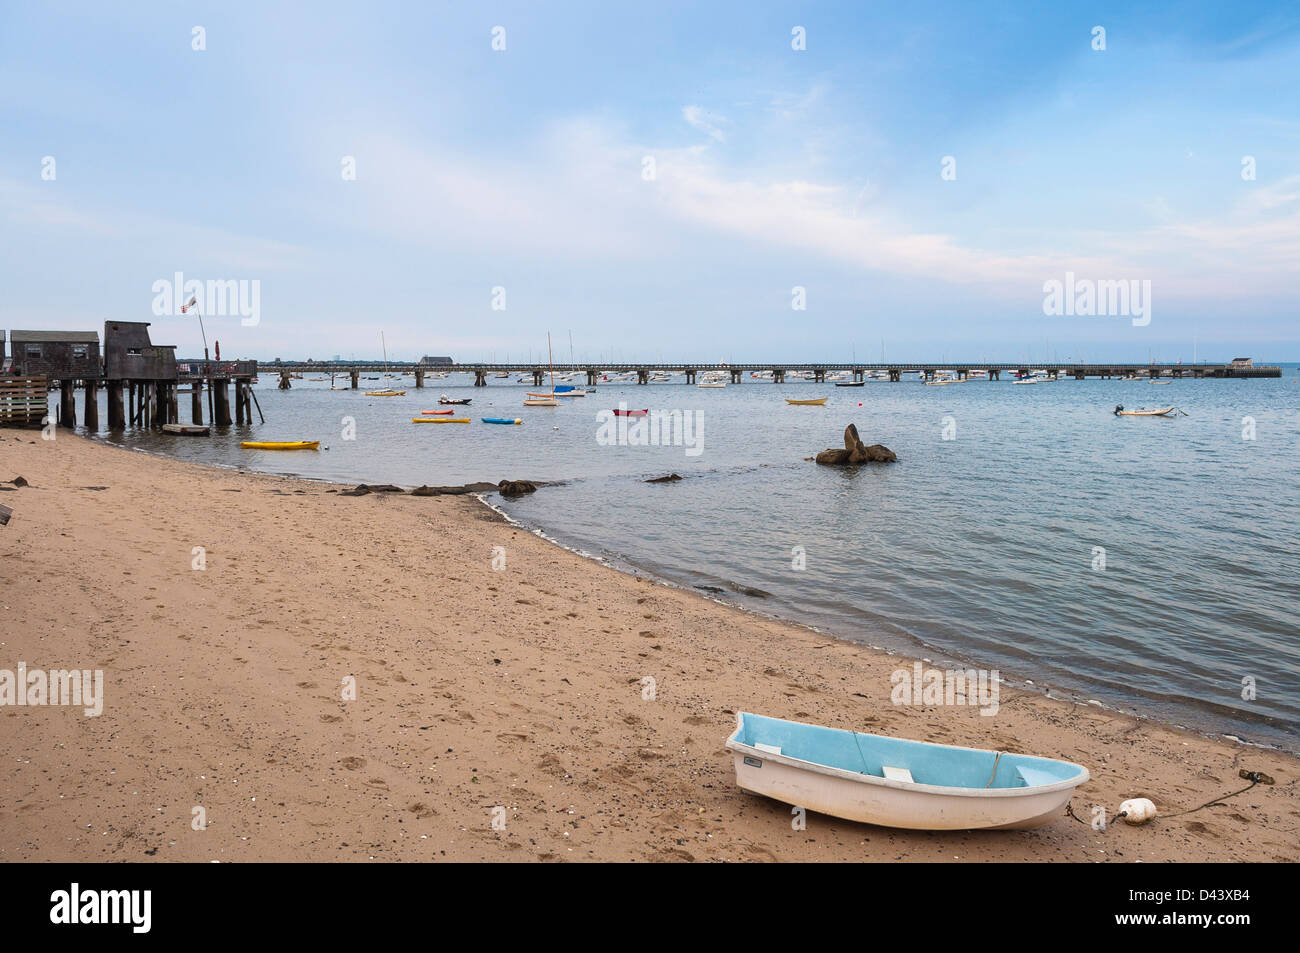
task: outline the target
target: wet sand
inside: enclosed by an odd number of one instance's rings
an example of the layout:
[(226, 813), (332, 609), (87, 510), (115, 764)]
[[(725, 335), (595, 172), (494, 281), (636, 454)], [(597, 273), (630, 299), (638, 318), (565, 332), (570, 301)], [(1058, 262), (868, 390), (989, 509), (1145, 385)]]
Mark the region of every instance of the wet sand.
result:
[[(7, 861), (529, 860), (1058, 861), (1293, 861), (1300, 857), (1296, 759), (1005, 686), (996, 717), (969, 707), (901, 708), (890, 703), (890, 673), (912, 662), (751, 614), (583, 559), (507, 523), (471, 497), (343, 496), (331, 485), (188, 465), (94, 443), (64, 432), (47, 442), (37, 432), (0, 430), (0, 481), (21, 475), (32, 485), (0, 492), (14, 517), (0, 532), (0, 669), (102, 668), (106, 694), (102, 716), (56, 707), (0, 707), (0, 859)], [(726, 740), (739, 710), (911, 738), (1058, 757), (1084, 764), (1093, 775), (1071, 802), (1077, 816), (1142, 795), (1171, 815), (1245, 786), (1238, 769), (1263, 770), (1277, 781), (1187, 815), (1099, 831), (1066, 816), (1032, 832), (905, 833), (808, 814), (806, 830), (793, 830), (790, 807), (737, 790)], [(356, 700), (341, 698), (346, 678), (355, 678)], [(504, 547), (505, 569), (493, 569), (494, 547)], [(194, 569), (194, 547), (204, 547), (206, 568)], [(642, 698), (645, 677), (655, 679), (654, 699)], [(207, 829), (194, 830), (195, 808), (201, 808)]]

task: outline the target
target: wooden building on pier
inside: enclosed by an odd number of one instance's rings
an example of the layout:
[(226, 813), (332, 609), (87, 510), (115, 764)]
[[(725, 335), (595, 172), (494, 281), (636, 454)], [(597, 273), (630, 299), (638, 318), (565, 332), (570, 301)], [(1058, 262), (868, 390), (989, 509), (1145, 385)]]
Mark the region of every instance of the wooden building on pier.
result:
[(11, 352), (11, 373), (26, 377), (43, 376), (52, 380), (73, 380), (100, 379), (102, 375), (99, 334), (95, 331), (48, 331), (12, 330), (9, 335)]
[[(74, 388), (80, 380), (89, 396), (87, 407), (88, 424), (98, 425), (97, 406), (92, 402), (103, 373), (100, 351), (100, 339), (97, 331), (57, 331), (11, 330), (9, 334), (10, 355), (8, 363), (9, 392), (14, 390), (13, 381), (26, 381), (29, 410), (32, 406), (30, 398), (39, 389), (43, 399), (45, 390), (55, 381), (59, 382), (61, 394), (56, 417), (59, 424), (68, 427), (75, 426)], [(30, 412), (25, 423), (33, 423)]]

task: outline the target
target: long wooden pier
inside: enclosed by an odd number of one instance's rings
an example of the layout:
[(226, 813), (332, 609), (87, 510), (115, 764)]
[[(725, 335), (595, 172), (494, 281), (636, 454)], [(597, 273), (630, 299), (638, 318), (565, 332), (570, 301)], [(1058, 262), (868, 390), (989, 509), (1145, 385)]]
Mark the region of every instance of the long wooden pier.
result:
[[(976, 371), (985, 373), (990, 381), (999, 380), (1003, 373), (1022, 377), (1041, 370), (1054, 377), (1097, 378), (1155, 377), (1236, 379), (1247, 378), (1277, 378), (1283, 376), (1280, 366), (1231, 363), (1004, 363), (942, 362), (844, 363), (799, 364), (787, 363), (586, 363), (554, 364), (554, 371), (562, 373), (585, 373), (588, 386), (595, 386), (607, 374), (635, 374), (637, 384), (648, 384), (654, 373), (667, 372), (685, 375), (687, 384), (693, 384), (700, 373), (728, 374), (733, 385), (741, 383), (747, 374), (768, 373), (773, 383), (783, 384), (791, 371), (811, 373), (813, 382), (825, 382), (828, 373), (848, 372), (856, 382), (873, 372), (885, 372), (895, 383), (908, 373), (934, 378), (941, 370), (964, 380)], [(428, 373), (473, 373), (475, 386), (486, 386), (491, 375), (504, 373), (530, 375), (535, 385), (541, 386), (549, 368), (535, 363), (497, 363), (435, 364), (369, 361), (325, 362), (303, 361), (262, 362), (262, 372), (279, 371), (282, 387), (287, 386), (292, 374), (311, 373), (349, 376), (351, 388), (358, 389), (360, 374), (393, 371), (414, 375), (416, 388), (421, 388)]]

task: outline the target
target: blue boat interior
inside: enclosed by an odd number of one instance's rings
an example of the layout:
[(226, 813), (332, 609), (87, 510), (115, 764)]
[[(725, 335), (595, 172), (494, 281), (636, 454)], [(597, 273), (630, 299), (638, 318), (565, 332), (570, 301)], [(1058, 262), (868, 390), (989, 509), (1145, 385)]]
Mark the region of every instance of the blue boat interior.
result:
[(946, 746), (786, 721), (743, 712), (736, 740), (752, 747), (762, 746), (770, 752), (801, 760), (876, 777), (885, 777), (885, 767), (907, 770), (916, 784), (983, 789), (1036, 787), (1076, 778), (1084, 772), (1079, 766), (1051, 759)]

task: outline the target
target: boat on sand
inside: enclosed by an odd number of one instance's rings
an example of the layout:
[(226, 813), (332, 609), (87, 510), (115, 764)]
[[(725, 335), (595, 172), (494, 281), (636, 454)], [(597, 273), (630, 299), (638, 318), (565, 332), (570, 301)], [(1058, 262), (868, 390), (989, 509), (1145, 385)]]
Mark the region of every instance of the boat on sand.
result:
[(739, 712), (736, 729), (724, 745), (733, 752), (737, 784), (748, 791), (839, 818), (889, 827), (926, 830), (1016, 829), (1038, 827), (1059, 816), (1077, 787), (1090, 779), (1087, 768), (1070, 762), (1007, 752), (942, 745), (800, 723)]

